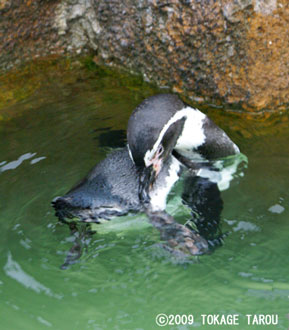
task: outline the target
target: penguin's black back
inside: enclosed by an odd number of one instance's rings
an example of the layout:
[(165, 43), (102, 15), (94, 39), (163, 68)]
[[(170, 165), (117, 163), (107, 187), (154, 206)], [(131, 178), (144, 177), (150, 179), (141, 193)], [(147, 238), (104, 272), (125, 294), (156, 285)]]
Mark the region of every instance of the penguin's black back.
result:
[(83, 220), (90, 221), (96, 221), (100, 218), (109, 218), (112, 216), (125, 214), (131, 211), (138, 211), (141, 209), (138, 196), (138, 185), (139, 183), (136, 168), (129, 156), (127, 148), (123, 148), (115, 151), (108, 155), (105, 159), (95, 166), (89, 174), (78, 184), (62, 197), (58, 197), (53, 201), (53, 205), (56, 210), (56, 215), (60, 218), (71, 218), (76, 216)]

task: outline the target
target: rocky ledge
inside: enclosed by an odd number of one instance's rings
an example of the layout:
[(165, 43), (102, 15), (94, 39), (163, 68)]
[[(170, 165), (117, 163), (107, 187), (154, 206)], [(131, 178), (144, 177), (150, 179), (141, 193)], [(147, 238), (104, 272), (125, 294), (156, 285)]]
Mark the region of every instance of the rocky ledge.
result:
[(132, 72), (140, 73), (146, 80), (155, 82), (160, 86), (168, 86), (198, 102), (209, 102), (240, 106), (249, 111), (258, 111), (266, 109), (275, 110), (285, 109), (289, 102), (289, 36), (288, 32), (289, 12), (289, 4), (287, 0), (98, 0), (25, 0), (0, 0), (0, 69), (5, 70), (25, 61), (53, 54), (60, 55), (81, 54), (87, 52), (94, 53), (96, 62), (124, 68)]

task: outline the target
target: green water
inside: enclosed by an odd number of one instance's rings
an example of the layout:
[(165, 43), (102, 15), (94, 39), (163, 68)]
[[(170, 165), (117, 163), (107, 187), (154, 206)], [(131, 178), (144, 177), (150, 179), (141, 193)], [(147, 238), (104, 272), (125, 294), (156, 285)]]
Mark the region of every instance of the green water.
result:
[[(60, 87), (51, 83), (34, 95), (6, 109), (16, 114), (12, 119), (0, 122), (0, 219), (1, 223), (0, 240), (0, 329), (158, 329), (154, 319), (158, 313), (194, 315), (194, 325), (177, 325), (164, 327), (172, 329), (208, 328), (229, 329), (233, 326), (217, 326), (201, 325), (201, 314), (239, 314), (239, 329), (287, 329), (289, 308), (289, 267), (288, 252), (289, 210), (288, 179), (289, 159), (288, 128), (276, 130), (276, 134), (246, 138), (227, 130), (250, 160), (245, 176), (233, 181), (229, 189), (223, 192), (224, 209), (222, 215), (222, 230), (229, 233), (223, 246), (210, 255), (200, 257), (189, 263), (178, 263), (159, 247), (159, 233), (146, 223), (145, 217), (133, 217), (131, 227), (127, 221), (120, 220), (102, 227), (92, 238), (79, 262), (64, 270), (59, 269), (73, 242), (67, 226), (58, 224), (49, 203), (55, 196), (63, 194), (107, 154), (108, 149), (122, 144), (123, 135), (129, 115), (134, 107), (145, 97), (151, 94), (152, 90), (127, 88), (117, 82), (117, 78), (101, 77)], [(247, 325), (246, 314), (279, 314), (278, 326)]]

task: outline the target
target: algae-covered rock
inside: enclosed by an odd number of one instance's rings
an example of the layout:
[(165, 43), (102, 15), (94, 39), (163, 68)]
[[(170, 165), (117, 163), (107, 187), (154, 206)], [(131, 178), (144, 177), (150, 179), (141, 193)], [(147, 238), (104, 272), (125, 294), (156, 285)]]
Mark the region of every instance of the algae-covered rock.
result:
[(288, 32), (289, 4), (287, 0), (171, 0), (167, 1), (155, 0), (102, 0), (98, 1), (86, 0), (62, 0), (8, 1), (2, 0), (0, 4), (0, 68), (8, 68), (21, 61), (51, 54), (70, 54), (92, 52), (98, 62), (121, 67), (142, 74), (145, 79), (155, 82), (161, 86), (168, 86), (198, 102), (209, 101), (240, 106), (249, 111), (265, 109), (283, 109), (289, 104), (289, 36)]

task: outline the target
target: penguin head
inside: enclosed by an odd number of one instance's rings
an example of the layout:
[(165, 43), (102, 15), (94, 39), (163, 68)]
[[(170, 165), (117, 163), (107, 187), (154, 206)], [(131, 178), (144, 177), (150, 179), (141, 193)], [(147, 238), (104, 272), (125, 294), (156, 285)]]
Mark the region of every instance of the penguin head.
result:
[(139, 171), (140, 177), (140, 196), (141, 200), (145, 199), (153, 185), (164, 164), (171, 155), (173, 151), (181, 155), (183, 159), (188, 159), (191, 161), (212, 160), (234, 154), (239, 152), (238, 148), (225, 133), (224, 131), (215, 124), (204, 114), (197, 109), (195, 109), (186, 104), (175, 95), (171, 94), (159, 94), (148, 98), (141, 103), (133, 112), (129, 119), (127, 131), (127, 138), (129, 154)]
[(184, 117), (178, 118), (172, 122), (168, 123), (170, 119), (174, 117), (175, 113), (184, 108), (184, 103), (176, 96), (172, 94), (159, 94), (145, 99), (133, 112), (129, 119), (127, 131), (128, 150), (131, 158), (138, 169), (140, 180), (140, 199), (144, 200), (161, 170), (166, 161), (171, 154), (182, 131), (185, 121)]
[[(168, 132), (166, 131), (170, 128), (167, 124), (170, 118), (174, 116), (176, 112), (184, 108), (184, 103), (176, 96), (172, 94), (159, 94), (145, 99), (133, 112), (128, 121), (127, 134), (127, 140), (132, 159), (137, 166), (149, 166), (154, 157), (161, 153), (164, 157), (163, 150), (164, 144), (168, 144), (169, 137), (170, 139), (174, 134), (172, 127)], [(178, 128), (179, 125), (175, 124), (173, 128)]]

